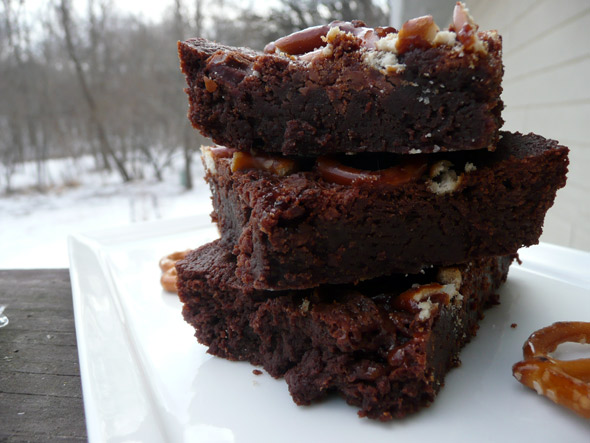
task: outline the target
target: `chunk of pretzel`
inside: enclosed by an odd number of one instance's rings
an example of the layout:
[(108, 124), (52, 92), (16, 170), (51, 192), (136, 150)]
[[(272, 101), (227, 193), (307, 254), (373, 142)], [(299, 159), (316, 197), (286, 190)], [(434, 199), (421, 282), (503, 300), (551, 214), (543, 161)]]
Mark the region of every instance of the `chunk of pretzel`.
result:
[(187, 255), (190, 250), (175, 252), (164, 257), (160, 260), (159, 265), (163, 272), (160, 281), (163, 288), (166, 292), (176, 293), (177, 291), (176, 283), (177, 279), (177, 272), (175, 266), (177, 261), (181, 260)]
[(523, 347), (524, 360), (517, 363), (513, 366), (513, 374), (516, 379), (539, 394), (544, 395), (556, 403), (568, 408), (585, 418), (590, 418), (590, 359), (564, 360), (559, 360), (549, 356), (561, 343), (569, 342), (590, 343), (590, 322), (557, 322), (552, 325), (534, 332), (525, 343)]

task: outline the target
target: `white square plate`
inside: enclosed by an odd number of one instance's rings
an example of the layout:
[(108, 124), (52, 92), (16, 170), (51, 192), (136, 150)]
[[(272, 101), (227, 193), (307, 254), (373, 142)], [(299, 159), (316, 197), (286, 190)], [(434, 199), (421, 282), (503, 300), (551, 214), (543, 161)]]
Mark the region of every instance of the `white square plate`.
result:
[(462, 365), (447, 374), (445, 386), (432, 406), (406, 419), (384, 423), (358, 418), (355, 409), (336, 396), (311, 407), (298, 407), (293, 403), (283, 380), (275, 380), (266, 373), (253, 375), (253, 366), (212, 357), (194, 338), (194, 331), (181, 317), (181, 304), (175, 295), (161, 291), (158, 262), (161, 257), (175, 251), (199, 246), (217, 237), (217, 231), (207, 218), (189, 218), (154, 222), (70, 237), (69, 246), (76, 327), (88, 434), (91, 442), (137, 441), (202, 442), (350, 442), (435, 441), (439, 442), (490, 441), (548, 441), (587, 442), (590, 435), (590, 421), (584, 420), (521, 385), (512, 377), (511, 366), (522, 358), (521, 346), (532, 331), (558, 321), (590, 321), (590, 254), (545, 244), (521, 251), (522, 265), (512, 265), (507, 283), (501, 290), (501, 304), (488, 310), (476, 338), (461, 353)]

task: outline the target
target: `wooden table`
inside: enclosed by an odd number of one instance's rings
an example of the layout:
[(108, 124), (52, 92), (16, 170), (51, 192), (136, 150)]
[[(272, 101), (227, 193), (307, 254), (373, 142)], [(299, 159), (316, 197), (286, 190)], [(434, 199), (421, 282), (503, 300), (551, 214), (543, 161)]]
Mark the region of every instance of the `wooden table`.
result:
[(0, 304), (8, 305), (5, 311), (10, 323), (0, 330), (0, 442), (27, 441), (85, 441), (87, 437), (82, 397), (69, 272), (65, 269), (53, 270), (0, 270)]

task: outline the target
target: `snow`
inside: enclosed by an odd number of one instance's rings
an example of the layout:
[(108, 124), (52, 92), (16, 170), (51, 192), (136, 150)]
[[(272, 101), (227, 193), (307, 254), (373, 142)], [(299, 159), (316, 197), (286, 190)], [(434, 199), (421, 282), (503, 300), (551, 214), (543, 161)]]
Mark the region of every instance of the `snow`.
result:
[[(124, 184), (116, 174), (93, 170), (92, 158), (49, 160), (46, 167), (49, 186), (44, 194), (34, 190), (37, 166), (33, 163), (22, 164), (12, 179), (13, 195), (0, 194), (0, 269), (65, 268), (69, 267), (67, 239), (70, 234), (87, 232), (159, 219), (169, 219), (197, 215), (205, 216), (211, 212), (210, 190), (202, 178), (204, 173), (199, 156), (195, 157), (193, 170), (194, 176), (194, 189), (188, 192), (181, 184), (182, 159), (179, 155), (165, 172), (162, 183), (149, 179)], [(0, 180), (0, 184), (3, 188), (5, 183)], [(3, 171), (0, 164), (0, 178)]]

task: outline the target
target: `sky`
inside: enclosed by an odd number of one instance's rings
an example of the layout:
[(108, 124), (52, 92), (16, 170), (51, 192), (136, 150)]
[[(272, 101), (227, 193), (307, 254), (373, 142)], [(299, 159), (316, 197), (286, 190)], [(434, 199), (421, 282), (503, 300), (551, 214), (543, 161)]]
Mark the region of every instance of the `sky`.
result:
[[(174, 2), (174, 0), (164, 0), (160, 1), (148, 0), (111, 0), (114, 7), (122, 11), (144, 16), (149, 19), (157, 20)], [(28, 10), (33, 12), (46, 10), (49, 6), (49, 0), (25, 0), (25, 5)], [(251, 9), (265, 10), (277, 2), (275, 0), (258, 1), (248, 0), (242, 3), (251, 3)], [(78, 11), (82, 12), (87, 8), (88, 0), (71, 0)], [(185, 6), (192, 6), (195, 0), (184, 0)], [(215, 1), (209, 0), (209, 3), (220, 4), (224, 2), (219, 0)], [(60, 0), (52, 0), (56, 2)]]
[[(143, 0), (113, 0), (112, 3), (118, 9), (125, 12), (136, 13), (139, 11), (146, 17), (156, 19), (163, 14), (166, 8), (172, 4), (172, 0), (165, 1)], [(34, 13), (46, 11), (50, 6), (50, 2), (47, 0), (25, 0), (25, 5), (28, 10)], [(73, 3), (77, 10), (82, 12), (87, 8), (88, 0), (73, 0)]]

